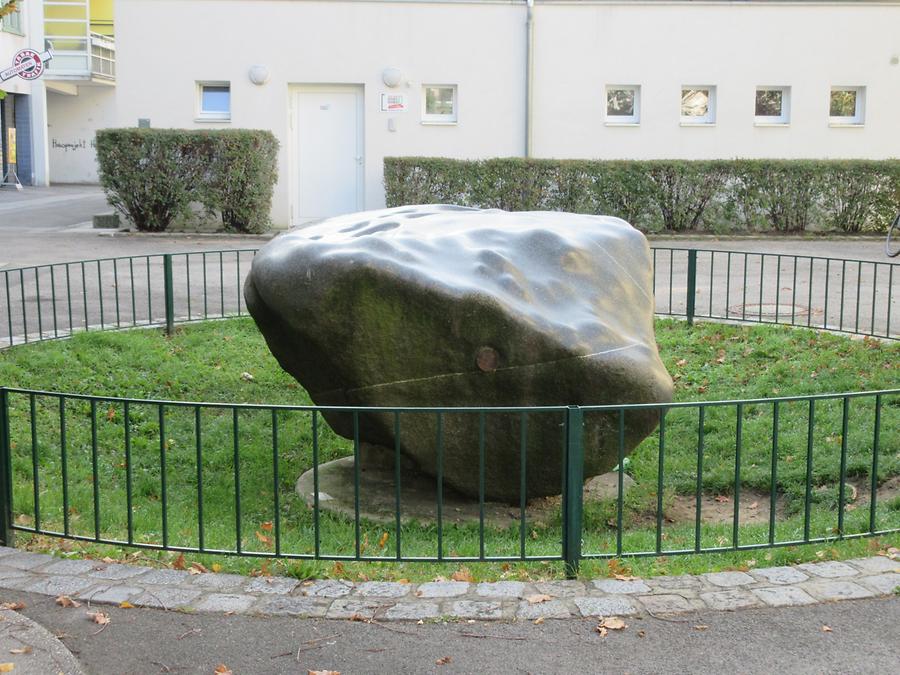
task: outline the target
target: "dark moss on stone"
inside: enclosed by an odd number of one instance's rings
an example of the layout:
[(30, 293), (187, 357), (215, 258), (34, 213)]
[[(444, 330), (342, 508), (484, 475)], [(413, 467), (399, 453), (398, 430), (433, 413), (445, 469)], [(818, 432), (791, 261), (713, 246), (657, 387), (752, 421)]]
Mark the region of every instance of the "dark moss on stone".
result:
[[(399, 407), (554, 406), (665, 402), (671, 400), (672, 382), (658, 355), (654, 338), (650, 252), (644, 237), (622, 220), (561, 213), (512, 213), (441, 206), (401, 208), (337, 218), (277, 237), (257, 254), (244, 289), (247, 305), (279, 363), (306, 388), (317, 405)], [(497, 500), (518, 501), (523, 421), (519, 411), (487, 412), (483, 417), (485, 497)], [(560, 493), (562, 481), (564, 410), (531, 411), (525, 417), (526, 479), (528, 498)], [(464, 494), (478, 496), (480, 467), (480, 413), (455, 411), (442, 413), (443, 476), (446, 483)], [(618, 412), (585, 412), (585, 477), (606, 473), (618, 462)], [(401, 413), (401, 450), (426, 474), (437, 475), (437, 413), (429, 412)], [(365, 442), (393, 449), (396, 439), (393, 413), (364, 412), (359, 415), (359, 436)], [(626, 454), (658, 425), (657, 410), (630, 410), (625, 417)], [(325, 418), (338, 434), (353, 438), (352, 414), (327, 410)]]

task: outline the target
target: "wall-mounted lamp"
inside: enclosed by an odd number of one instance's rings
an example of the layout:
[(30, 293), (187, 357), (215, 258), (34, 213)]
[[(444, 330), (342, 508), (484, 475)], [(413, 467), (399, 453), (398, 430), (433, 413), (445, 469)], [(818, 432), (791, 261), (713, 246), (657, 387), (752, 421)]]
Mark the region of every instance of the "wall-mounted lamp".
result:
[(268, 68), (263, 65), (253, 65), (249, 70), (248, 75), (251, 82), (256, 85), (264, 85), (269, 80), (270, 74)]
[(402, 73), (398, 68), (392, 67), (388, 67), (383, 70), (382, 77), (383, 83), (387, 86), (393, 88), (400, 84), (402, 77)]

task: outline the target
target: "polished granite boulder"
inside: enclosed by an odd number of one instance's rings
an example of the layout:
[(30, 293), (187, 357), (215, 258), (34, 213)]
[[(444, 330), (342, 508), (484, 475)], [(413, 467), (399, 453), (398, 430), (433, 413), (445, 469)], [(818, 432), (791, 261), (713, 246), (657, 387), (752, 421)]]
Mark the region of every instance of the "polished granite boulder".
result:
[[(561, 493), (565, 440), (565, 406), (670, 402), (673, 383), (659, 357), (654, 336), (651, 255), (644, 235), (617, 218), (553, 212), (509, 212), (430, 204), (339, 216), (277, 236), (257, 253), (244, 288), (246, 304), (279, 364), (303, 385), (316, 405), (432, 409), (416, 411), (323, 411), (334, 432), (366, 445), (399, 451), (421, 471), (472, 497), (517, 502), (524, 482), (527, 499)], [(659, 410), (637, 408), (620, 417), (618, 411), (584, 411), (585, 477), (603, 474), (616, 465), (621, 437), (626, 455), (658, 426)], [(462, 407), (502, 407), (488, 412), (450, 410)], [(517, 407), (547, 406), (546, 410), (519, 411)]]

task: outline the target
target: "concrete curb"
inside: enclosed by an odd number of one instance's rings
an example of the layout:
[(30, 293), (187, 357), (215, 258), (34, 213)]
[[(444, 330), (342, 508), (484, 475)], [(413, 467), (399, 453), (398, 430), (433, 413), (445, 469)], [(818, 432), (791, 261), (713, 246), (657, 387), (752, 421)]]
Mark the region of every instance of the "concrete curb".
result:
[(475, 583), (452, 581), (437, 581), (418, 584), (376, 581), (357, 583), (341, 580), (300, 581), (290, 577), (249, 577), (231, 574), (192, 574), (187, 571), (105, 563), (97, 560), (65, 559), (0, 547), (0, 587), (52, 596), (67, 595), (84, 603), (122, 604), (184, 611), (370, 620), (432, 620), (444, 618), (484, 620), (537, 620), (637, 614), (675, 614), (700, 610), (733, 610), (755, 607), (779, 607), (891, 595), (900, 585), (900, 561), (883, 556), (780, 567), (669, 577), (536, 582), (506, 581)]
[[(81, 675), (83, 671), (77, 660), (62, 642), (41, 626), (29, 618), (13, 610), (0, 610), (0, 662), (12, 663), (14, 667), (12, 673), (30, 675)], [(23, 651), (27, 653), (13, 653)]]

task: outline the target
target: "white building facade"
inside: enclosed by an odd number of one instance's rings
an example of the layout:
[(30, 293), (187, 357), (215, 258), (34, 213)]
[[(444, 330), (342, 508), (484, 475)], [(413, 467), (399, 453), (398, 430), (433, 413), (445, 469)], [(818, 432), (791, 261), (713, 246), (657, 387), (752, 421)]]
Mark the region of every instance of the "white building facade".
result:
[(72, 120), (90, 113), (116, 126), (270, 129), (282, 143), (272, 219), (277, 226), (295, 225), (321, 217), (384, 205), (383, 158), (403, 155), (477, 158), (513, 156), (616, 159), (683, 158), (896, 158), (900, 150), (900, 2), (747, 0), (743, 1), (481, 0), (404, 1), (346, 0), (119, 0), (115, 3), (117, 60), (116, 102), (72, 111)]
[(112, 0), (28, 0), (20, 3), (18, 11), (0, 21), (0, 70), (8, 68), (21, 49), (52, 53), (52, 59), (45, 61), (41, 76), (28, 80), (17, 76), (0, 83), (9, 96), (0, 104), (3, 129), (2, 154), (5, 171), (9, 171), (12, 142), (9, 129), (13, 128), (17, 142), (13, 167), (23, 184), (40, 186), (55, 183), (97, 183), (98, 175), (94, 146), (96, 130), (115, 125), (115, 43), (112, 31)]

